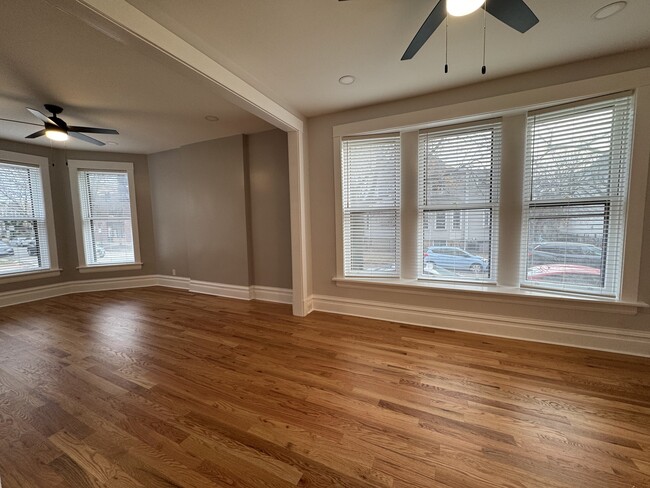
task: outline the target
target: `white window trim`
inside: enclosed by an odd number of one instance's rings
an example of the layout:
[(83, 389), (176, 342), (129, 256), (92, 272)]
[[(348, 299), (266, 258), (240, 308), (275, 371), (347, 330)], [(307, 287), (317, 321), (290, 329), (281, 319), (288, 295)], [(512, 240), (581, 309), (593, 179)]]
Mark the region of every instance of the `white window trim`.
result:
[[(343, 261), (341, 186), (341, 137), (367, 135), (393, 131), (401, 131), (403, 143), (414, 132), (422, 128), (443, 126), (503, 116), (504, 130), (502, 173), (502, 190), (514, 177), (508, 173), (510, 168), (523, 173), (523, 144), (518, 148), (507, 148), (507, 137), (525, 137), (525, 114), (530, 111), (629, 90), (635, 93), (635, 115), (629, 177), (627, 223), (623, 252), (625, 257), (623, 265), (620, 296), (618, 300), (602, 297), (572, 295), (570, 299), (583, 300), (593, 304), (597, 309), (599, 303), (608, 306), (615, 304), (637, 308), (646, 307), (646, 304), (638, 302), (645, 202), (648, 171), (647, 159), (650, 152), (650, 93), (650, 67), (636, 70), (562, 84), (417, 111), (334, 126), (333, 134), (336, 234), (336, 274), (332, 280), (339, 286), (369, 287), (374, 283), (394, 288), (404, 287), (404, 291), (419, 289), (428, 292), (432, 287), (427, 283), (403, 278), (413, 278), (405, 272), (409, 264), (403, 260), (416, 252), (404, 248), (413, 239), (405, 234), (411, 227), (408, 220), (409, 208), (402, 210), (402, 280), (363, 280), (344, 278)], [(500, 205), (501, 211), (517, 202), (511, 215), (502, 214), (499, 232), (499, 270), (497, 274), (498, 283), (487, 292), (484, 285), (474, 286), (473, 291), (511, 295), (519, 280), (519, 235), (514, 239), (503, 239), (506, 228), (521, 228), (515, 222), (521, 215), (523, 176), (510, 192), (502, 191)], [(555, 298), (566, 301), (567, 294), (525, 289), (521, 296)], [(472, 286), (457, 287), (440, 282), (445, 289), (455, 292), (458, 299), (471, 290)], [(406, 158), (417, 158), (417, 149), (402, 147), (403, 172)], [(520, 129), (506, 136), (505, 124), (516, 124)], [(404, 174), (403, 181), (409, 177)]]
[[(68, 160), (68, 165), (75, 229), (76, 241), (79, 265), (77, 268), (80, 273), (100, 272), (133, 270), (142, 268), (138, 227), (133, 163), (129, 162), (76, 160)], [(134, 252), (134, 263), (103, 264), (91, 265), (86, 263), (84, 250), (82, 214), (78, 177), (78, 170), (85, 169), (91, 170), (122, 171), (126, 172), (128, 180), (131, 211), (131, 218)]]
[(48, 158), (29, 154), (0, 150), (0, 159), (9, 162), (20, 163), (29, 165), (38, 166), (41, 174), (47, 231), (48, 237), (48, 249), (50, 261), (50, 268), (34, 271), (29, 271), (14, 273), (0, 275), (0, 284), (54, 277), (60, 275), (61, 270), (59, 267), (58, 260), (52, 200)]

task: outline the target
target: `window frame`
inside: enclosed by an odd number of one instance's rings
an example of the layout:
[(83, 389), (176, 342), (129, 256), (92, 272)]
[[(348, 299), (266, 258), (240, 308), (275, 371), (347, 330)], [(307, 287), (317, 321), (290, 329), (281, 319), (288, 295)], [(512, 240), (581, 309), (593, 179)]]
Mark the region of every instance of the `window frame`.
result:
[[(629, 180), (632, 163), (632, 151), (635, 120), (635, 94), (631, 91), (625, 91), (592, 98), (573, 103), (552, 105), (541, 110), (532, 111), (527, 114), (527, 130), (526, 155), (524, 162), (524, 181), (529, 180), (533, 184), (532, 156), (528, 144), (532, 138), (533, 124), (532, 119), (539, 114), (553, 114), (574, 108), (577, 112), (570, 112), (567, 116), (572, 117), (582, 109), (588, 111), (605, 109), (608, 103), (619, 106), (613, 111), (620, 110), (622, 105), (630, 109), (626, 116), (631, 116), (631, 124), (625, 142), (626, 146), (621, 154), (621, 148), (612, 149), (616, 154), (610, 161), (608, 167), (625, 171), (622, 185), (619, 178), (610, 178), (608, 194), (583, 197), (569, 197), (533, 198), (532, 189), (524, 188), (522, 215), (520, 273), (520, 287), (594, 296), (617, 299), (621, 293), (625, 263), (624, 260), (625, 240), (628, 228), (628, 210), (627, 199), (630, 187)], [(561, 214), (562, 209), (575, 208), (585, 207), (583, 217), (603, 215), (603, 232), (607, 237), (600, 258), (605, 260), (601, 267), (604, 279), (600, 288), (577, 284), (570, 288), (559, 284), (555, 285), (528, 279), (526, 266), (527, 260), (524, 248), (530, 246), (529, 231), (532, 219), (564, 218)], [(536, 209), (556, 209), (556, 217), (534, 217)], [(619, 132), (622, 120), (612, 115), (612, 134)], [(602, 211), (589, 216), (589, 207), (602, 206)], [(565, 255), (571, 255), (570, 248), (564, 247)], [(610, 253), (609, 248), (614, 248), (617, 252)], [(607, 255), (612, 254), (611, 260)]]
[[(481, 296), (490, 301), (498, 300), (544, 306), (550, 302), (560, 307), (633, 314), (649, 305), (639, 301), (644, 215), (648, 175), (647, 157), (650, 153), (650, 138), (645, 137), (650, 131), (650, 67), (493, 96), (478, 97), (468, 101), (445, 104), (443, 100), (429, 108), (364, 120), (360, 119), (332, 126), (334, 175), (338, 175), (340, 170), (340, 142), (342, 137), (398, 131), (402, 134), (402, 142), (410, 138), (412, 144), (402, 147), (402, 195), (415, 191), (416, 186), (407, 180), (414, 174), (405, 161), (417, 159), (417, 147), (413, 140), (413, 133), (421, 129), (446, 126), (501, 117), (504, 123), (501, 195), (499, 237), (499, 269), (496, 286), (419, 282), (404, 260), (404, 255), (417, 254), (409, 249), (417, 243), (407, 235), (414, 230), (405, 215), (413, 214), (416, 204), (402, 200), (402, 275), (400, 279), (389, 280), (349, 279), (344, 277), (341, 266), (341, 253), (340, 190), (335, 176), (336, 236), (336, 273), (332, 278), (333, 283), (340, 287), (397, 292), (414, 295), (445, 296), (461, 299), (474, 300)], [(526, 136), (526, 116), (528, 112), (569, 103), (579, 103), (589, 99), (632, 90), (635, 96), (630, 169), (628, 180), (628, 209), (620, 294), (618, 298), (579, 295), (539, 289), (521, 289), (519, 285), (519, 262), (521, 241), (523, 164), (525, 144), (513, 145), (513, 141), (524, 141)], [(516, 238), (508, 237), (506, 230), (516, 232)], [(506, 124), (516, 129), (506, 134)]]
[(50, 264), (49, 268), (32, 271), (23, 271), (15, 273), (0, 274), (0, 284), (59, 276), (61, 271), (59, 267), (58, 255), (53, 207), (49, 169), (50, 163), (48, 158), (35, 155), (4, 150), (0, 150), (0, 161), (4, 161), (10, 164), (37, 167), (40, 173), (45, 215), (45, 226), (47, 230), (47, 242)]
[[(138, 227), (137, 210), (135, 186), (134, 165), (130, 162), (75, 160), (68, 160), (68, 166), (75, 230), (78, 259), (79, 264), (77, 268), (80, 273), (108, 271), (137, 270), (142, 268)], [(131, 214), (131, 223), (134, 252), (134, 263), (114, 263), (90, 264), (86, 263), (83, 223), (83, 216), (81, 208), (81, 197), (78, 178), (79, 170), (93, 170), (97, 171), (127, 173)]]
[[(491, 267), (496, 262), (498, 266), (499, 232), (499, 213), (501, 188), (502, 142), (503, 122), (501, 118), (488, 118), (462, 124), (450, 124), (418, 131), (418, 159), (417, 163), (418, 171), (417, 181), (418, 189), (418, 239), (417, 256), (422, 256), (427, 247), (423, 245), (424, 214), (428, 212), (437, 212), (434, 226), (436, 231), (440, 230), (452, 232), (462, 229), (462, 221), (470, 218), (466, 213), (463, 220), (463, 212), (474, 212), (483, 210), (489, 215), (488, 220), (490, 239), (489, 251), (490, 257), (489, 262)], [(426, 204), (421, 201), (425, 196), (421, 193), (426, 191), (426, 177), (427, 171), (421, 167), (422, 138), (429, 135), (454, 137), (482, 131), (491, 131), (490, 146), (491, 160), (489, 173), (490, 177), (489, 201), (451, 202), (436, 202), (432, 204)], [(455, 279), (425, 276), (421, 261), (417, 265), (417, 279), (422, 281), (457, 282), (465, 282), (473, 284), (497, 284), (498, 267), (490, 269), (487, 279), (473, 279), (467, 276), (460, 276)], [(439, 215), (444, 215), (444, 227), (438, 227), (438, 219)], [(459, 227), (455, 229), (454, 220), (457, 212), (459, 216)], [(436, 193), (442, 192), (444, 185), (436, 189)], [(485, 215), (481, 215), (481, 220), (485, 224)], [(466, 249), (461, 249), (465, 254), (471, 255)]]
[[(344, 169), (345, 159), (343, 155), (346, 141), (360, 141), (364, 143), (375, 140), (382, 141), (393, 139), (401, 146), (400, 133), (390, 132), (374, 135), (345, 138), (341, 144), (341, 165), (339, 174), (340, 196), (342, 226), (341, 230), (342, 236), (343, 275), (350, 278), (394, 278), (400, 275), (401, 253), (400, 228), (401, 214), (401, 160), (397, 165), (397, 186), (396, 190), (398, 202), (395, 207), (389, 206), (373, 206), (372, 204), (359, 206), (345, 206), (344, 197), (352, 190), (344, 188), (346, 172)], [(375, 273), (362, 271), (356, 272), (346, 269), (346, 245), (353, 243), (350, 235), (352, 216), (356, 214), (361, 215), (375, 216), (379, 214), (395, 212), (395, 221), (396, 225), (395, 234), (396, 239), (395, 256), (395, 268), (394, 272)], [(352, 254), (356, 251), (351, 248), (348, 254)]]

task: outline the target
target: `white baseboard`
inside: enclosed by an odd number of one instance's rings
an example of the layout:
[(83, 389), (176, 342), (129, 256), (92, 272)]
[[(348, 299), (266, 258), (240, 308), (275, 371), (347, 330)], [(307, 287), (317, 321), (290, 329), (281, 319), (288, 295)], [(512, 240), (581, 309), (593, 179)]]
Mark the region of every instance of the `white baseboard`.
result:
[(156, 276), (139, 276), (135, 277), (114, 278), (74, 281), (56, 284), (41, 286), (18, 290), (0, 293), (0, 307), (2, 307), (76, 293), (133, 288), (140, 288), (158, 285)]
[(579, 324), (563, 323), (503, 316), (462, 312), (372, 301), (347, 299), (329, 296), (315, 295), (313, 299), (314, 310), (383, 320), (415, 325), (531, 341), (650, 357), (650, 332), (598, 327)]
[(237, 299), (250, 300), (251, 297), (250, 286), (244, 286), (216, 283), (193, 280), (190, 279), (188, 291), (196, 293), (205, 294)]
[(309, 295), (304, 301), (304, 305), (305, 315), (307, 315), (313, 311), (315, 310), (314, 305), (314, 295)]
[(185, 290), (189, 290), (190, 283), (190, 279), (182, 277), (161, 275), (154, 275), (155, 280), (157, 285), (160, 286)]
[(286, 304), (292, 304), (293, 295), (292, 290), (258, 285), (254, 285), (250, 287), (251, 299)]
[(288, 289), (260, 286), (243, 286), (205, 282), (182, 277), (159, 275), (149, 275), (145, 276), (74, 281), (35, 287), (0, 293), (0, 307), (13, 305), (70, 294), (77, 293), (157, 286), (163, 286), (198, 293), (245, 300), (257, 300), (289, 304), (292, 304), (292, 291)]
[(256, 300), (287, 304), (291, 304), (293, 295), (292, 290), (288, 289), (258, 285), (246, 286), (216, 283), (194, 280), (178, 277), (162, 275), (155, 275), (156, 285), (187, 290), (191, 292), (244, 300)]

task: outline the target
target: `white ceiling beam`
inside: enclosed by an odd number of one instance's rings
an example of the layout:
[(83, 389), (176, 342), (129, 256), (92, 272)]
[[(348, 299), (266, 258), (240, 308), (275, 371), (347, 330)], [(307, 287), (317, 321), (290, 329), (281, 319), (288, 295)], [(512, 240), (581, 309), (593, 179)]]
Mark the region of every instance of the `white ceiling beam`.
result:
[[(76, 3), (84, 7), (87, 15), (89, 10), (103, 19), (123, 29), (143, 42), (214, 83), (220, 90), (220, 94), (230, 102), (285, 131), (303, 131), (305, 123), (304, 118), (294, 114), (273, 100), (208, 56), (124, 0), (76, 0)], [(70, 8), (68, 12), (83, 18), (84, 11), (67, 2)], [(85, 20), (93, 26), (94, 21)]]

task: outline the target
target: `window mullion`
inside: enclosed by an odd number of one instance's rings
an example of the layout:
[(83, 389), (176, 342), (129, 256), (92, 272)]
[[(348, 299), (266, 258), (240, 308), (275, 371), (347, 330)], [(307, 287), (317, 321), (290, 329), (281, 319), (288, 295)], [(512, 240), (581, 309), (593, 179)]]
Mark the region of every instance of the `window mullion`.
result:
[(419, 261), (422, 253), (419, 248), (418, 215), (418, 131), (410, 131), (401, 133), (401, 170), (402, 174), (401, 191), (401, 270), (401, 278), (406, 279), (417, 279)]

